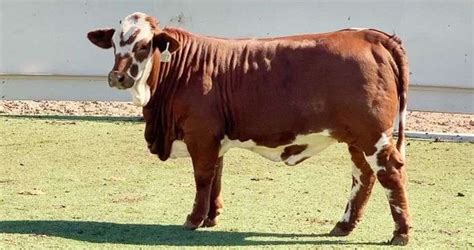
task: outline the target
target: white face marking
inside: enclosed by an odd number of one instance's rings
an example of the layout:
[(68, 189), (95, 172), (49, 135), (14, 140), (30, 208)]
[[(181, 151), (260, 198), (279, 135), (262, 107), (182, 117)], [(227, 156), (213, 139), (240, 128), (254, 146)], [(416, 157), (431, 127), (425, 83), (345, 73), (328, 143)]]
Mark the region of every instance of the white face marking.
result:
[(383, 166), (379, 166), (378, 164), (378, 160), (377, 156), (379, 152), (381, 152), (384, 148), (385, 146), (389, 144), (389, 139), (385, 133), (382, 133), (381, 137), (380, 138), (375, 145), (376, 149), (375, 153), (369, 156), (365, 155), (365, 152), (364, 154), (365, 158), (372, 170), (376, 173), (381, 170), (385, 170), (385, 167)]
[[(128, 53), (131, 54), (136, 42), (144, 39), (148, 41), (153, 38), (153, 32), (149, 23), (145, 19), (147, 15), (143, 13), (137, 12), (129, 15), (122, 20), (121, 19), (121, 23), (117, 28), (112, 38), (115, 45), (115, 51), (116, 55), (121, 55), (123, 56)], [(120, 35), (123, 34), (123, 40), (126, 41), (139, 29), (140, 30), (133, 43), (120, 46), (121, 39)]]
[[(127, 70), (128, 75), (136, 81), (130, 90), (132, 95), (134, 105), (143, 107), (148, 103), (151, 94), (150, 89), (147, 83), (147, 80), (151, 72), (152, 66), (152, 59), (153, 50), (151, 47), (147, 58), (141, 62), (140, 62), (135, 59), (133, 49), (136, 43), (142, 40), (149, 41), (153, 38), (153, 32), (149, 23), (145, 20), (146, 14), (138, 12), (131, 14), (124, 18), (114, 34), (112, 39), (114, 43), (116, 56), (122, 56), (129, 55), (133, 60), (131, 65), (136, 64), (138, 67), (138, 73), (134, 78), (130, 72), (131, 67)], [(140, 31), (136, 36), (134, 41), (130, 44), (125, 44), (124, 46), (120, 46), (120, 40), (127, 41), (138, 29)], [(121, 33), (124, 36), (121, 38)]]
[(277, 162), (283, 161), (282, 160), (281, 156), (286, 147), (293, 145), (307, 145), (305, 150), (296, 155), (292, 155), (283, 162), (288, 165), (294, 165), (306, 158), (313, 156), (326, 148), (337, 141), (331, 137), (330, 138), (329, 130), (325, 130), (320, 133), (315, 133), (304, 135), (298, 135), (294, 141), (289, 144), (276, 147), (277, 148), (271, 148), (257, 145), (254, 141), (250, 140), (243, 142), (236, 140), (231, 140), (226, 136), (221, 142), (221, 148), (219, 152), (219, 156), (223, 156), (229, 149), (234, 147), (246, 149), (255, 152), (268, 159)]
[(344, 214), (340, 222), (349, 222), (351, 213), (351, 208), (353, 201), (354, 200), (362, 185), (361, 179), (360, 178), (362, 174), (362, 173), (358, 167), (354, 165), (353, 164), (352, 170), (353, 168), (352, 175), (356, 181), (355, 185), (352, 187), (348, 203), (348, 208), (346, 212)]

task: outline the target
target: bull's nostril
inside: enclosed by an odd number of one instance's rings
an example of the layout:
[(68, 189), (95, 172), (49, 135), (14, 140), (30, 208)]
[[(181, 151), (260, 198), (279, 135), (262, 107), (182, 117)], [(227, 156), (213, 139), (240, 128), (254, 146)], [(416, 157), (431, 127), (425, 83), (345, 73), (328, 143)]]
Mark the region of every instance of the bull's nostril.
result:
[(120, 73), (118, 74), (117, 75), (117, 79), (119, 82), (123, 82), (123, 81), (125, 78), (124, 74)]

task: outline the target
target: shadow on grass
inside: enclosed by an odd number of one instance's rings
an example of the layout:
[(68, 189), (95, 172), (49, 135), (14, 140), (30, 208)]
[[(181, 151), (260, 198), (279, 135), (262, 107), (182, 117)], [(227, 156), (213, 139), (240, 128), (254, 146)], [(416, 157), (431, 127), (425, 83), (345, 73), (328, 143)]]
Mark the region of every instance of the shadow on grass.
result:
[(143, 117), (139, 116), (91, 116), (57, 115), (4, 115), (0, 115), (1, 118), (20, 119), (48, 120), (76, 121), (88, 121), (109, 122), (143, 122)]
[(0, 221), (0, 233), (19, 234), (28, 234), (52, 236), (95, 243), (110, 243), (144, 245), (187, 246), (248, 246), (271, 245), (288, 245), (301, 244), (324, 245), (328, 244), (347, 245), (385, 245), (385, 243), (352, 243), (338, 239), (330, 240), (324, 239), (316, 240), (313, 238), (324, 237), (328, 237), (328, 234), (293, 234), (271, 233), (247, 232), (217, 231), (216, 229), (191, 231), (184, 230), (181, 226), (173, 225), (128, 224), (123, 224), (104, 222), (82, 221), (33, 221), (24, 220), (20, 221)]

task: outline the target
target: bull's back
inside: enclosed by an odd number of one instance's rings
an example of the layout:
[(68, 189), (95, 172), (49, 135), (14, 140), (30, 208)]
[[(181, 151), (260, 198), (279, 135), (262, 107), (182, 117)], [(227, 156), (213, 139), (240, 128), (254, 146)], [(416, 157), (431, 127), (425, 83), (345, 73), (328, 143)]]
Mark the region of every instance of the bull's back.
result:
[[(253, 58), (256, 62), (248, 62), (249, 70), (245, 71), (240, 84), (233, 94), (235, 102), (235, 135), (244, 139), (253, 138), (263, 144), (276, 145), (280, 142), (289, 141), (298, 135), (324, 131), (343, 129), (356, 120), (366, 119), (370, 123), (378, 119), (377, 109), (390, 113), (392, 121), (396, 113), (396, 86), (394, 72), (392, 68), (390, 53), (379, 44), (367, 40), (367, 32), (343, 31), (324, 34), (289, 37), (264, 41), (271, 46), (258, 45), (255, 49), (274, 50), (260, 54), (272, 54), (268, 60)], [(258, 61), (266, 61), (270, 64), (262, 69), (252, 69), (252, 65), (259, 67)], [(374, 126), (383, 127), (387, 121), (377, 122)]]

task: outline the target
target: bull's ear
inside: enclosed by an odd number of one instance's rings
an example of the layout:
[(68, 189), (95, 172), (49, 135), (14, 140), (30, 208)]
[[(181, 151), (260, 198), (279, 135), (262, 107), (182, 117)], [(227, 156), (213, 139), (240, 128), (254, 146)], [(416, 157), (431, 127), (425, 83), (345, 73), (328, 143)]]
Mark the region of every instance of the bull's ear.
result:
[(98, 29), (88, 33), (87, 36), (90, 41), (97, 46), (104, 49), (108, 49), (112, 47), (112, 37), (115, 31), (114, 29)]
[(155, 34), (153, 40), (153, 47), (159, 49), (161, 53), (162, 52), (166, 49), (167, 45), (168, 42), (169, 44), (168, 50), (172, 53), (176, 51), (180, 47), (180, 43), (175, 39), (165, 32), (160, 32), (162, 33)]

